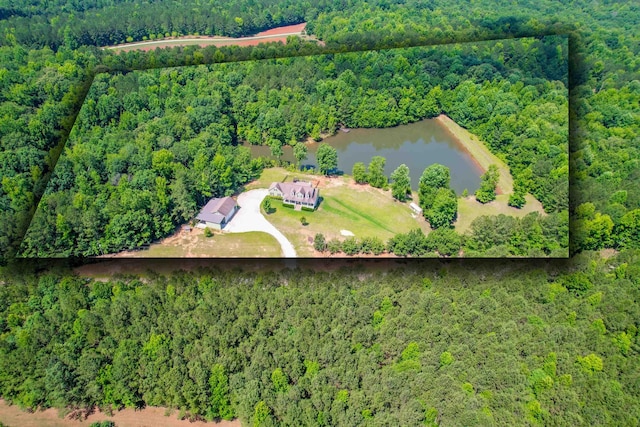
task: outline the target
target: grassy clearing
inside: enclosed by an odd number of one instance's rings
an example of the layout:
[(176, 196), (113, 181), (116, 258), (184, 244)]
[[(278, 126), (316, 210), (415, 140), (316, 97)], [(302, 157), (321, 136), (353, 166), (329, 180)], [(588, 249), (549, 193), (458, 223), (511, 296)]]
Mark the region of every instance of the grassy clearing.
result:
[(511, 194), (513, 191), (513, 180), (508, 167), (505, 162), (492, 153), (490, 151), (483, 142), (478, 139), (479, 138), (463, 128), (446, 115), (441, 115), (436, 118), (464, 147), (485, 172), (491, 164), (497, 164), (500, 174), (498, 184), (498, 188), (501, 194)]
[[(250, 185), (247, 189), (268, 187), (273, 181), (282, 181), (288, 173), (287, 181), (295, 177), (318, 182), (322, 200), (316, 212), (297, 211), (283, 206), (278, 200), (272, 204), (276, 211), (264, 216), (290, 240), (301, 258), (315, 255), (312, 241), (316, 233), (323, 233), (326, 239), (344, 239), (340, 232), (344, 230), (350, 231), (358, 238), (376, 236), (385, 241), (396, 234), (406, 232), (420, 227), (425, 233), (429, 233), (429, 227), (422, 217), (414, 217), (407, 203), (401, 203), (394, 200), (390, 192), (373, 188), (367, 185), (355, 185), (350, 176), (336, 177), (329, 179), (319, 176), (288, 172), (282, 169), (266, 169), (260, 179)], [(303, 227), (300, 220), (304, 216), (309, 224)]]
[(536, 211), (544, 215), (544, 211), (540, 202), (530, 195), (526, 194), (526, 205), (520, 209), (508, 206), (509, 195), (505, 194), (496, 195), (496, 200), (485, 204), (477, 202), (474, 196), (458, 199), (458, 218), (455, 224), (455, 228), (457, 232), (462, 233), (466, 232), (470, 227), (473, 220), (480, 216), (487, 215), (496, 215), (503, 214), (515, 217), (522, 217), (532, 212)]
[(259, 179), (253, 181), (245, 186), (246, 191), (261, 188), (268, 188), (274, 182), (282, 182), (285, 180), (292, 180), (293, 177), (300, 177), (304, 179), (311, 180), (314, 178), (313, 176), (297, 173), (290, 172), (283, 168), (268, 168), (263, 170)]
[(122, 256), (160, 258), (200, 257), (282, 257), (280, 245), (274, 237), (266, 233), (260, 232), (234, 233), (215, 233), (212, 237), (206, 238), (202, 229), (194, 229), (190, 232), (177, 234), (157, 243), (151, 245), (148, 249), (126, 253)]

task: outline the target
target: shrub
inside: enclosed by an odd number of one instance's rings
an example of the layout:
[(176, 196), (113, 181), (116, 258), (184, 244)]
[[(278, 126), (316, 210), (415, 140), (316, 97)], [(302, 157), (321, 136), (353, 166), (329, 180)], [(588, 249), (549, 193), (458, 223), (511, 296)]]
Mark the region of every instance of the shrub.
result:
[(314, 243), (314, 249), (320, 252), (324, 252), (325, 251), (327, 247), (324, 235), (320, 233), (315, 234)]
[(204, 233), (205, 237), (209, 238), (213, 236), (213, 233), (209, 227), (207, 227), (204, 229)]
[(328, 241), (326, 246), (330, 253), (333, 254), (340, 252), (341, 252), (342, 248), (342, 244), (339, 240), (335, 239), (333, 239)]
[(353, 237), (349, 237), (342, 242), (342, 250), (345, 254), (350, 256), (358, 254), (360, 251), (360, 246), (356, 239)]

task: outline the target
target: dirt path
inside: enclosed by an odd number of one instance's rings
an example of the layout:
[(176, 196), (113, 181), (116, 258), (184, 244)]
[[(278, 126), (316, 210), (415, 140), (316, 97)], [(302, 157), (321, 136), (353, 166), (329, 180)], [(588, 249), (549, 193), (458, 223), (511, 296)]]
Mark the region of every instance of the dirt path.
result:
[(289, 258), (295, 258), (297, 254), (291, 242), (276, 228), (269, 222), (265, 218), (260, 211), (260, 206), (262, 201), (268, 194), (268, 189), (255, 189), (243, 193), (238, 196), (237, 202), (240, 208), (229, 223), (225, 228), (225, 232), (241, 232), (258, 231), (270, 234), (277, 239), (281, 246), (284, 257)]
[(130, 50), (148, 50), (158, 48), (182, 46), (198, 44), (202, 47), (209, 45), (223, 46), (226, 45), (237, 45), (241, 46), (256, 45), (262, 42), (273, 42), (281, 41), (285, 43), (288, 36), (302, 36), (306, 23), (300, 24), (278, 27), (258, 33), (253, 36), (248, 36), (235, 38), (219, 36), (186, 36), (165, 38), (158, 40), (153, 40), (109, 46), (103, 48), (118, 52)]
[(10, 427), (59, 427), (88, 426), (93, 422), (109, 420), (114, 421), (117, 427), (154, 427), (158, 426), (175, 427), (241, 427), (240, 420), (213, 422), (179, 420), (177, 412), (165, 417), (166, 408), (148, 407), (142, 410), (126, 409), (115, 413), (111, 417), (99, 411), (90, 415), (83, 421), (60, 417), (57, 409), (49, 409), (32, 413), (20, 410), (17, 406), (8, 404), (0, 398), (0, 422)]
[(445, 126), (448, 131), (454, 136), (472, 157), (485, 172), (491, 164), (497, 164), (500, 175), (497, 188), (499, 194), (511, 194), (513, 191), (513, 179), (510, 174), (509, 167), (500, 159), (495, 155), (474, 135), (456, 123), (446, 115), (442, 114), (435, 119)]

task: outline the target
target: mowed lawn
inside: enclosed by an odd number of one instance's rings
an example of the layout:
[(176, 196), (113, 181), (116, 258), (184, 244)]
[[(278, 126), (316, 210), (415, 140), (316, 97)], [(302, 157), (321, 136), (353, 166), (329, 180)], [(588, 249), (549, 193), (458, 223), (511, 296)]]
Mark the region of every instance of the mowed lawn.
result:
[(526, 203), (524, 207), (520, 209), (508, 205), (509, 194), (499, 194), (494, 201), (484, 204), (477, 201), (474, 196), (458, 199), (458, 218), (454, 225), (457, 232), (462, 234), (468, 231), (473, 220), (480, 216), (486, 215), (495, 216), (502, 214), (515, 217), (523, 217), (532, 212), (538, 212), (542, 215), (546, 215), (540, 202), (528, 193), (526, 196)]
[(159, 258), (186, 257), (282, 257), (281, 246), (274, 237), (266, 233), (260, 232), (234, 233), (221, 233), (217, 232), (211, 237), (206, 237), (201, 229), (194, 229), (190, 232), (177, 234), (152, 245), (147, 249), (139, 251), (128, 252), (122, 256)]
[[(266, 218), (292, 242), (300, 257), (314, 256), (313, 239), (317, 233), (323, 234), (327, 240), (335, 238), (343, 240), (347, 237), (340, 234), (343, 229), (354, 234), (356, 238), (379, 237), (385, 242), (396, 234), (420, 228), (427, 234), (430, 228), (423, 218), (414, 216), (407, 203), (396, 202), (391, 196), (391, 192), (373, 188), (367, 185), (356, 185), (349, 176), (326, 178), (315, 175), (307, 175), (277, 168), (266, 170), (259, 180), (249, 185), (247, 189), (268, 187), (272, 182), (281, 182), (285, 177), (290, 182), (294, 177), (305, 180), (316, 181), (320, 180), (320, 195), (322, 199), (316, 212), (298, 211), (282, 206), (281, 200), (273, 200), (272, 205), (275, 209), (275, 213), (265, 214)], [(308, 223), (305, 227), (301, 223), (302, 216), (306, 218)]]

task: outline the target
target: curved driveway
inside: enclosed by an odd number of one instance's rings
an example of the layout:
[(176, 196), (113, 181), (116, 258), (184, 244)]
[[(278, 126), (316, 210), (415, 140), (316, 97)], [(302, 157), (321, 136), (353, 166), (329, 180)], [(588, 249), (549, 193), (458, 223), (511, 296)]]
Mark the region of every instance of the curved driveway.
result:
[(276, 238), (281, 246), (284, 257), (290, 258), (297, 257), (296, 252), (290, 241), (278, 230), (270, 223), (266, 219), (260, 212), (260, 206), (262, 201), (268, 194), (268, 189), (255, 189), (243, 193), (238, 196), (237, 201), (240, 208), (229, 223), (225, 226), (224, 231), (234, 233), (256, 231), (268, 233)]

